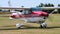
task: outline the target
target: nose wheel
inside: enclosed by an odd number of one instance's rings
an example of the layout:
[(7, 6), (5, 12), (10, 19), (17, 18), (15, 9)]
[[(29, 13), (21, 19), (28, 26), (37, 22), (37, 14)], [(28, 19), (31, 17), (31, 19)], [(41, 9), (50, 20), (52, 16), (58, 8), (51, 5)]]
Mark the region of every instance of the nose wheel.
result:
[(16, 28), (20, 29), (22, 25), (23, 24), (17, 23), (16, 26)]
[(41, 23), (40, 27), (43, 28), (47, 28), (47, 24), (45, 23)]

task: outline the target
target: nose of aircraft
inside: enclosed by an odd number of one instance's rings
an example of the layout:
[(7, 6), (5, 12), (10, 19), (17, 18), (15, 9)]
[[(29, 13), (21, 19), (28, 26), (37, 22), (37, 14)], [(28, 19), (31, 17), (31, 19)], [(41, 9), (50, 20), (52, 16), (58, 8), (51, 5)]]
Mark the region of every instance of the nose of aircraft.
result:
[(48, 16), (47, 17), (50, 15), (46, 12), (42, 12), (43, 17), (44, 16)]
[(47, 16), (47, 18), (49, 14), (47, 12), (41, 11), (36, 11), (32, 13), (35, 14), (42, 16)]

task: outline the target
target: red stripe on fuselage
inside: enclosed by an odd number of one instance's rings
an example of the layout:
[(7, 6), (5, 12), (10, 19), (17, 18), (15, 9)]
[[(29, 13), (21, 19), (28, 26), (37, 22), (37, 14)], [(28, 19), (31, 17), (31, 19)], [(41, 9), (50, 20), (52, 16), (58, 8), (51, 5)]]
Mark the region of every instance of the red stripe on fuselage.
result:
[(10, 17), (14, 18), (26, 18), (35, 17), (41, 17), (39, 15), (33, 14), (24, 14), (20, 15), (19, 14), (18, 17), (17, 16), (17, 15), (13, 15)]

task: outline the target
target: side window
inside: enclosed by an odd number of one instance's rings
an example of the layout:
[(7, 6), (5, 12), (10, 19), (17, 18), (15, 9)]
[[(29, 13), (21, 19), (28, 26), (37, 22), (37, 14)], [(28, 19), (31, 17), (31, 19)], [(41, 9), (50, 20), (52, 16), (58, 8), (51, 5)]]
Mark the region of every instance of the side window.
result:
[(18, 11), (22, 14), (24, 14), (25, 11), (23, 10)]
[(29, 14), (29, 10), (24, 10), (23, 9), (22, 14)]
[(25, 10), (25, 14), (29, 14), (29, 11), (27, 10)]
[(23, 15), (25, 11), (23, 10), (20, 11)]
[(18, 11), (21, 12), (23, 14), (31, 14), (31, 11), (27, 10), (22, 10)]
[(30, 9), (29, 12), (30, 15), (32, 13), (32, 9)]

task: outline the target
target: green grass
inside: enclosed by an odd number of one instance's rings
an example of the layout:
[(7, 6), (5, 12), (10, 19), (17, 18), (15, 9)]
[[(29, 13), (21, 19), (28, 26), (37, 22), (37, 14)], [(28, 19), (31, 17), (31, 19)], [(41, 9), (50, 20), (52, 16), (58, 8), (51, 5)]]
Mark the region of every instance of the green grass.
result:
[[(46, 28), (38, 28), (39, 26), (39, 24), (34, 23), (36, 24), (32, 23), (22, 23), (25, 21), (15, 20), (9, 20), (9, 18), (7, 17), (0, 17), (0, 34), (60, 34), (60, 14), (54, 14), (49, 16), (53, 18), (48, 18), (46, 21), (46, 22), (48, 25), (48, 27)], [(25, 25), (24, 27), (23, 25), (21, 29), (16, 29), (15, 24), (17, 23), (21, 23)]]

